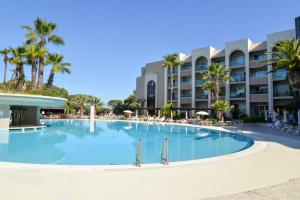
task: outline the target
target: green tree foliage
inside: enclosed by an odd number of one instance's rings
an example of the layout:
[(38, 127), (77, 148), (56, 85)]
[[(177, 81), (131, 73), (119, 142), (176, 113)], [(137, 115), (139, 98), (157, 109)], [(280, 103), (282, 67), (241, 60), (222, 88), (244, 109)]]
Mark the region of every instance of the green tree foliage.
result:
[(267, 52), (267, 54), (269, 54), (273, 57), (261, 63), (263, 64), (267, 64), (269, 62), (273, 64), (273, 69), (272, 67), (271, 73), (279, 69), (286, 69), (288, 72), (288, 79), (289, 83), (293, 90), (294, 112), (295, 116), (297, 116), (297, 112), (300, 107), (300, 100), (299, 96), (300, 84), (300, 40), (298, 39), (294, 39), (290, 40), (284, 40), (275, 45), (272, 51)]
[(224, 120), (224, 112), (225, 112), (231, 109), (231, 108), (230, 104), (227, 101), (221, 100), (214, 102), (211, 106), (217, 111), (219, 120), (223, 122)]

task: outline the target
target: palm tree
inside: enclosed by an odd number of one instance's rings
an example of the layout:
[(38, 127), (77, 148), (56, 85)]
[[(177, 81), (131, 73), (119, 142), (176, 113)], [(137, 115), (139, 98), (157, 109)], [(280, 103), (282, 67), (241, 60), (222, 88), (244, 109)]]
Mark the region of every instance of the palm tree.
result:
[(174, 67), (178, 67), (184, 64), (183, 63), (182, 61), (178, 61), (177, 59), (178, 55), (176, 53), (174, 54), (170, 54), (163, 57), (164, 59), (163, 64), (162, 62), (161, 66), (170, 70), (171, 74), (170, 73), (171, 89), (170, 87), (171, 91), (171, 103), (173, 100), (173, 96), (172, 98), (173, 94), (173, 69)]
[(203, 90), (210, 90), (211, 92), (210, 91), (211, 99), (214, 103), (215, 99), (214, 89), (215, 85), (214, 82), (210, 81), (206, 82), (203, 84), (201, 86)]
[[(46, 48), (47, 43), (51, 43), (55, 45), (63, 45), (64, 43), (64, 39), (59, 36), (54, 34), (54, 33), (57, 28), (56, 24), (51, 22), (48, 22), (44, 19), (37, 18), (34, 22), (34, 28), (33, 28), (29, 26), (21, 26), (29, 32), (26, 35), (27, 39), (26, 43), (29, 44), (36, 43), (38, 44), (40, 48)], [(38, 79), (37, 86), (38, 88), (42, 88), (43, 83), (44, 79), (45, 56), (41, 56), (38, 61), (39, 65)]]
[(53, 84), (54, 80), (54, 77), (56, 73), (66, 73), (70, 74), (71, 72), (71, 71), (68, 67), (72, 64), (63, 62), (64, 56), (59, 54), (47, 54), (46, 61), (47, 64), (51, 64), (52, 65), (52, 69), (51, 69), (49, 77), (46, 85), (47, 85), (48, 88), (51, 88)]
[(92, 96), (88, 98), (88, 103), (95, 106), (94, 108), (95, 110), (94, 109), (94, 114), (96, 114), (97, 107), (100, 107), (104, 105), (104, 104), (100, 99), (100, 98), (93, 96)]
[(5, 67), (4, 68), (4, 78), (3, 83), (7, 82), (6, 81), (7, 66), (8, 60), (9, 60), (8, 55), (10, 51), (8, 51), (10, 50), (5, 48), (2, 50), (0, 50), (0, 55), (3, 55), (3, 59)]
[[(212, 63), (209, 67), (208, 71), (206, 71), (202, 73), (202, 77), (203, 79), (208, 81), (208, 83), (213, 84), (214, 101), (218, 101), (219, 100), (220, 90), (220, 86), (225, 82), (230, 80), (231, 78), (230, 73), (230, 69), (226, 69), (222, 64), (218, 63)], [(205, 85), (204, 83), (204, 88), (205, 86), (207, 87), (209, 85)], [(209, 86), (212, 87), (212, 85)]]
[(76, 95), (75, 97), (75, 101), (79, 108), (80, 115), (82, 116), (84, 112), (85, 107), (88, 102), (86, 101), (88, 100), (86, 95)]
[(26, 56), (28, 63), (32, 65), (31, 74), (32, 82), (33, 88), (37, 88), (37, 69), (38, 59), (46, 54), (47, 50), (46, 48), (39, 48), (37, 44), (34, 44), (30, 45), (25, 45), (25, 51), (23, 55)]
[(10, 48), (10, 52), (12, 53), (12, 57), (10, 59), (9, 57), (9, 62), (15, 65), (14, 76), (18, 81), (19, 90), (20, 89), (22, 89), (25, 83), (25, 79), (24, 64), (26, 64), (26, 62), (23, 55), (25, 51), (24, 47), (19, 47), (15, 49), (14, 48)]
[(217, 101), (212, 104), (212, 108), (213, 108), (217, 111), (219, 120), (222, 122), (224, 122), (224, 112), (229, 111), (227, 110), (231, 109), (231, 107), (227, 101), (221, 100), (219, 100)]
[(267, 60), (262, 63), (265, 64), (269, 62), (274, 66), (270, 72), (271, 73), (279, 69), (286, 69), (288, 72), (288, 80), (290, 85), (293, 89), (294, 112), (294, 113), (297, 117), (297, 112), (300, 108), (299, 89), (300, 91), (300, 40), (298, 39), (294, 39), (290, 40), (284, 40), (280, 42), (276, 45), (274, 47), (274, 51), (270, 51), (266, 53), (272, 55), (272, 58)]

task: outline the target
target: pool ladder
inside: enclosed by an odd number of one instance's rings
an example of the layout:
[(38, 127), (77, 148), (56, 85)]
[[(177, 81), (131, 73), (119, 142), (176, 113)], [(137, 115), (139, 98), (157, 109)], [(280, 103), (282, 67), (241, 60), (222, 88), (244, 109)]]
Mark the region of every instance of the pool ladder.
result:
[(165, 138), (162, 145), (162, 149), (161, 160), (161, 164), (168, 165), (169, 161), (168, 163), (168, 140), (169, 139)]
[(138, 141), (136, 155), (136, 161), (135, 165), (138, 167), (141, 167), (142, 161), (142, 141), (140, 138)]
[[(169, 164), (168, 155), (168, 140), (166, 137), (163, 141), (162, 148), (161, 160), (161, 164), (167, 165)], [(136, 156), (136, 160), (135, 164), (137, 167), (141, 167), (142, 161), (142, 141), (143, 140), (139, 139), (137, 145)]]

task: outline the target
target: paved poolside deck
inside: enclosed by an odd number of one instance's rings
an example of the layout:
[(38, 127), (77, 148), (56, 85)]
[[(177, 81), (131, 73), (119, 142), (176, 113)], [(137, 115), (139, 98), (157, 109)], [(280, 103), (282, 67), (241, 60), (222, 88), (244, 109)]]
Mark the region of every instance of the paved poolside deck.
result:
[[(267, 133), (254, 133), (257, 128), (245, 127), (245, 133), (256, 137), (267, 142), (267, 146), (263, 151), (250, 155), (242, 157), (236, 157), (233, 159), (224, 159), (203, 163), (199, 163), (177, 166), (168, 166), (133, 168), (122, 169), (116, 168), (108, 169), (102, 168), (50, 166), (8, 164), (0, 162), (0, 198), (12, 200), (16, 199), (45, 200), (64, 200), (121, 199), (185, 199), (183, 200), (210, 198), (219, 197), (216, 199), (261, 199), (263, 193), (267, 197), (275, 197), (270, 199), (285, 199), (283, 195), (294, 193), (287, 198), (294, 199), (299, 199), (300, 187), (298, 176), (300, 178), (300, 139), (271, 134), (272, 130)], [(253, 194), (262, 194), (256, 198)], [(277, 190), (278, 196), (272, 191)]]

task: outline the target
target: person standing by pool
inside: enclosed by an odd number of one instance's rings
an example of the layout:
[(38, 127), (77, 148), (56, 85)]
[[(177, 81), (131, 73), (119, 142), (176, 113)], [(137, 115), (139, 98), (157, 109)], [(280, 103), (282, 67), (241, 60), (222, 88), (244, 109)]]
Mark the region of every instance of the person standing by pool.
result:
[(294, 116), (292, 112), (290, 112), (288, 116), (288, 120), (291, 125), (295, 124), (294, 123)]

